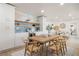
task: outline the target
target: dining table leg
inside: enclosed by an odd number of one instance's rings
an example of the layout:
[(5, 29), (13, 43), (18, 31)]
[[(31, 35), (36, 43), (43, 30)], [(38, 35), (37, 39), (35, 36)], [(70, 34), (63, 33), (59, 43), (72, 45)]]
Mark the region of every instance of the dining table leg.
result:
[(45, 45), (45, 54), (47, 57), (48, 53), (47, 49), (48, 49), (46, 45), (46, 42)]
[(42, 43), (42, 45), (41, 43), (42, 47), (40, 55), (46, 55), (47, 57), (47, 52), (46, 43)]

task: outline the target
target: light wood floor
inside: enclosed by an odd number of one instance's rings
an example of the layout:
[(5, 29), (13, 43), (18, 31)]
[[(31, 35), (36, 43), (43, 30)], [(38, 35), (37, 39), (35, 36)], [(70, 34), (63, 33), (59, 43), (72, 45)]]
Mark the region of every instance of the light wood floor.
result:
[(4, 52), (0, 53), (0, 56), (11, 56), (12, 53), (19, 51), (24, 49), (24, 46), (19, 46), (21, 47), (14, 48)]

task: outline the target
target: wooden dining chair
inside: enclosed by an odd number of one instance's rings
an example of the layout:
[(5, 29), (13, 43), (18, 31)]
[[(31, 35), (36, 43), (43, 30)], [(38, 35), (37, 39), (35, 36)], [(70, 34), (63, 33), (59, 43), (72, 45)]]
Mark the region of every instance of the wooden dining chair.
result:
[(67, 46), (66, 42), (67, 42), (66, 38), (62, 36), (59, 36), (58, 39), (59, 43), (60, 43), (63, 54), (61, 55), (65, 55), (67, 51)]
[(67, 43), (68, 37), (64, 36), (60, 36), (59, 39), (61, 42), (63, 47), (64, 53), (64, 55), (66, 51), (67, 53)]
[(25, 50), (24, 57), (26, 54), (27, 52), (27, 54), (33, 56), (31, 55), (38, 54), (39, 56), (40, 53), (41, 45), (34, 41), (30, 42), (27, 42), (26, 40), (25, 45)]
[(62, 42), (59, 37), (57, 38), (56, 38), (51, 41), (52, 43), (53, 44), (49, 44), (48, 49), (52, 51), (54, 54), (58, 55), (62, 54), (60, 55), (64, 55), (64, 52), (63, 47), (64, 49)]

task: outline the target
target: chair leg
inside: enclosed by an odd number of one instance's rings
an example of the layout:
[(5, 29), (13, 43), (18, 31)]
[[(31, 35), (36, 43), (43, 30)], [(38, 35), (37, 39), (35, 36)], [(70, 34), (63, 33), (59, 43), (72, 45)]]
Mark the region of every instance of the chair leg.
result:
[(30, 52), (30, 56), (32, 56), (32, 54), (34, 53)]
[(24, 56), (26, 56), (26, 47), (25, 49)]
[(63, 53), (65, 56), (65, 46), (63, 42)]
[(42, 46), (41, 55), (44, 55), (42, 54), (44, 50), (43, 47), (44, 49), (44, 43)]
[(61, 47), (60, 51), (62, 56), (63, 56), (63, 51)]
[(67, 53), (67, 48), (66, 43), (65, 41), (65, 49)]
[(56, 44), (56, 54), (58, 57), (59, 53), (58, 48)]
[(57, 57), (59, 55), (59, 51), (56, 51)]
[(67, 51), (67, 49), (66, 42), (64, 42), (63, 45), (64, 45), (63, 50), (64, 48), (64, 56), (65, 54)]
[(63, 55), (62, 44), (61, 42), (60, 44), (60, 52), (63, 57)]

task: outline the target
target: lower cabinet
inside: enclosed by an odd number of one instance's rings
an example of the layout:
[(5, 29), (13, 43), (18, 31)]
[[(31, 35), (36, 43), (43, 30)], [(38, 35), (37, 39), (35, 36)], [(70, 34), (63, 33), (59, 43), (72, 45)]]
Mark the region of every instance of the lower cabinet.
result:
[(28, 35), (28, 33), (16, 33), (15, 38), (15, 46), (14, 44), (15, 47), (24, 45), (24, 40), (27, 39)]

